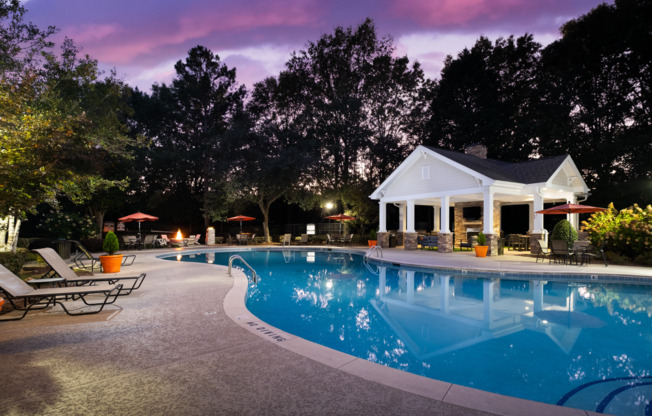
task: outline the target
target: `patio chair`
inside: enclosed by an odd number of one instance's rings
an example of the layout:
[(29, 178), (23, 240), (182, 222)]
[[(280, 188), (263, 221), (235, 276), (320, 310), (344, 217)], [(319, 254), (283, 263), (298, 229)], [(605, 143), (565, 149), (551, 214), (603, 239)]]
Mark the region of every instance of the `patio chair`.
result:
[(123, 245), (124, 249), (133, 249), (138, 247), (138, 240), (136, 236), (134, 236), (122, 235)]
[(196, 237), (194, 235), (190, 235), (186, 240), (186, 244), (187, 246), (191, 246), (196, 244)]
[(133, 281), (132, 285), (125, 287), (121, 285), (118, 295), (127, 295), (141, 286), (146, 276), (146, 272), (136, 276), (78, 276), (58, 254), (52, 248), (43, 248), (32, 250), (40, 255), (51, 269), (40, 279), (31, 279), (28, 283), (38, 287), (44, 284), (80, 285), (92, 284), (100, 282), (106, 282), (110, 284), (114, 284), (120, 281)]
[(604, 251), (606, 243), (603, 241), (599, 249), (598, 247), (597, 252), (592, 251), (588, 249), (582, 252), (581, 257), (581, 264), (590, 264), (592, 258), (601, 258), (604, 263), (605, 267), (608, 267), (608, 262)]
[(352, 241), (353, 241), (354, 234), (349, 234), (342, 239), (342, 244), (344, 245), (348, 245), (346, 244), (352, 245)]
[[(94, 256), (87, 250), (83, 244), (76, 240), (70, 240), (75, 243), (80, 252), (72, 258), (72, 260), (78, 268), (93, 271), (96, 266), (98, 267), (98, 270), (102, 271), (101, 264), (99, 258)], [(127, 255), (123, 254), (122, 266), (128, 266), (132, 265), (135, 260), (136, 255)]]
[[(123, 285), (121, 284), (113, 285), (70, 287), (62, 287), (35, 289), (29, 285), (2, 265), (0, 265), (0, 290), (16, 311), (23, 311), (22, 316), (0, 319), (0, 321), (8, 321), (19, 320), (25, 317), (27, 313), (33, 310), (42, 310), (59, 304), (68, 315), (87, 315), (101, 312), (105, 305), (114, 303)], [(63, 301), (72, 301), (80, 298), (88, 306), (100, 306), (97, 310), (73, 312), (67, 308)], [(104, 300), (97, 302), (89, 302), (86, 297), (90, 295), (104, 295)], [(28, 301), (36, 301), (28, 304)]]
[(200, 241), (201, 235), (202, 234), (196, 234), (195, 237), (193, 245), (201, 245)]
[(576, 253), (569, 249), (567, 240), (551, 240), (552, 259), (550, 259), (556, 263), (571, 264), (574, 260), (577, 264), (577, 258)]
[(307, 234), (301, 234), (300, 243), (300, 244), (305, 245), (309, 244), (309, 235)]
[(539, 258), (542, 258), (542, 262), (547, 256), (551, 256), (551, 251), (548, 247), (545, 241), (541, 239), (538, 239), (537, 241), (539, 248), (537, 252), (537, 257), (536, 262), (538, 262)]
[(471, 250), (477, 243), (477, 236), (473, 236), (472, 235), (471, 240), (460, 240), (459, 246), (461, 251), (462, 250), (466, 249)]
[(331, 245), (335, 244), (335, 242), (331, 236), (330, 234), (326, 234), (327, 238), (327, 244)]
[(146, 234), (142, 242), (143, 249), (144, 248), (154, 248), (156, 243), (156, 235), (152, 234)]
[(167, 247), (168, 245), (169, 239), (167, 239), (167, 235), (163, 235), (165, 234), (161, 235), (161, 238), (157, 238), (156, 241), (156, 246), (161, 247)]

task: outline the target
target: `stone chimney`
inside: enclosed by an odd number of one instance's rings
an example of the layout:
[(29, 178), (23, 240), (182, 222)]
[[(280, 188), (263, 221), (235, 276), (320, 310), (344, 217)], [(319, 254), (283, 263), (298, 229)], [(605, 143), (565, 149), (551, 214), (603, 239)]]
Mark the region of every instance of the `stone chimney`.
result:
[(471, 144), (473, 145), (469, 145), (465, 146), (465, 153), (471, 155), (484, 159), (488, 158), (487, 157), (487, 148), (485, 145), (481, 144)]

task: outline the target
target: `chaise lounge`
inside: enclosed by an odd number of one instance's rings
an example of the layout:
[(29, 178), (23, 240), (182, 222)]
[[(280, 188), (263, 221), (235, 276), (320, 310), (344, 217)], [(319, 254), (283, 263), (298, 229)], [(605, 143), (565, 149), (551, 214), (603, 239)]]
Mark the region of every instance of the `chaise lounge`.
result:
[[(35, 289), (29, 285), (2, 265), (0, 265), (0, 292), (4, 293), (14, 309), (23, 312), (21, 316), (0, 319), (0, 321), (10, 321), (23, 319), (31, 310), (42, 310), (51, 306), (60, 305), (67, 314), (72, 316), (93, 314), (101, 312), (105, 305), (114, 303), (122, 287), (122, 284), (112, 285), (72, 287), (62, 287)], [(96, 310), (77, 312), (71, 312), (62, 301), (71, 299), (80, 299), (87, 305), (100, 307)], [(104, 300), (97, 302), (90, 302), (85, 298), (89, 295), (104, 295)], [(28, 300), (35, 300), (35, 303), (28, 303)], [(19, 304), (22, 299), (23, 306)]]
[[(38, 253), (49, 266), (50, 270), (40, 279), (33, 279), (27, 283), (38, 286), (45, 284), (61, 284), (66, 286), (73, 285), (77, 286), (102, 282), (113, 284), (120, 281), (128, 281), (133, 280), (133, 285), (125, 287), (122, 285), (118, 295), (127, 295), (140, 287), (146, 276), (146, 272), (136, 276), (89, 276), (78, 276), (58, 254), (52, 248), (42, 248), (33, 250), (34, 252)], [(51, 277), (56, 275), (60, 277)]]

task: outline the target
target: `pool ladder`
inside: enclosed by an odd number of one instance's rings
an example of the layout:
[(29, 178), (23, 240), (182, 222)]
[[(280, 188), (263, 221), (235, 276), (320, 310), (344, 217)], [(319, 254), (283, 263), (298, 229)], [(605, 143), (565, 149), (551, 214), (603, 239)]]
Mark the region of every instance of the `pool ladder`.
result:
[(382, 247), (381, 247), (377, 245), (373, 245), (375, 246), (371, 246), (366, 252), (364, 256), (365, 259), (369, 257), (374, 253), (376, 253), (377, 257), (383, 258), (383, 254)]
[(240, 260), (252, 273), (252, 279), (256, 284), (258, 281), (258, 279), (256, 271), (239, 255), (233, 255), (229, 257), (228, 266), (228, 275), (232, 277), (232, 264), (234, 260)]

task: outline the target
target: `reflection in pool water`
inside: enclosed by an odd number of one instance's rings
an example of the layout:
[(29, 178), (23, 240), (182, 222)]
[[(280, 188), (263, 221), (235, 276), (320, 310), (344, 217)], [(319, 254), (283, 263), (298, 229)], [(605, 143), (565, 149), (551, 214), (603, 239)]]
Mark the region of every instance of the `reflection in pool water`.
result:
[[(410, 268), (380, 264), (365, 265), (361, 256), (338, 251), (264, 251), (237, 252), (258, 272), (261, 281), (249, 284), (246, 306), (258, 318), (287, 332), (340, 351), (384, 365), (432, 378), (506, 395), (615, 414), (645, 414), (652, 396), (652, 286), (558, 281), (544, 277), (528, 280), (517, 280), (496, 275), (479, 276), (451, 270)], [(184, 256), (181, 260), (212, 262), (226, 266), (231, 252), (218, 252)]]

